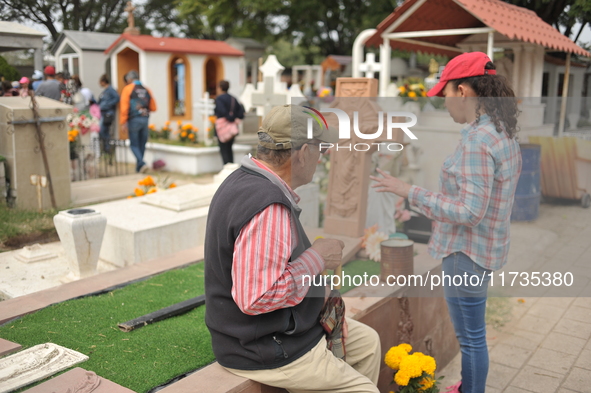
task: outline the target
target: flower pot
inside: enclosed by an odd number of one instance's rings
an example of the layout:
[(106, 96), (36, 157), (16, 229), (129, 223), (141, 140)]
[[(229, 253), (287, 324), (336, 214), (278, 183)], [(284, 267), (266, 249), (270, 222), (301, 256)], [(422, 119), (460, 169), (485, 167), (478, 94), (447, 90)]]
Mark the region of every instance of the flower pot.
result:
[(380, 243), (381, 251), (381, 258), (380, 277), (382, 281), (387, 281), (388, 276), (398, 276), (402, 275), (406, 276), (414, 274), (414, 252), (413, 247), (414, 243), (412, 240), (395, 238), (391, 238)]
[(107, 219), (98, 212), (91, 209), (73, 209), (59, 212), (54, 218), (54, 224), (63, 247), (70, 271), (70, 273), (62, 280), (66, 282), (95, 275), (101, 246), (106, 226)]

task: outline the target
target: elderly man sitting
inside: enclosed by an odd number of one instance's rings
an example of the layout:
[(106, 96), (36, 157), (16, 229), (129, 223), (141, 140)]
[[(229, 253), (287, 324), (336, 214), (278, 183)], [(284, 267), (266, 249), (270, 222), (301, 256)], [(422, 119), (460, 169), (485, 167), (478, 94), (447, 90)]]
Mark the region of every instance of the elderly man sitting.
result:
[(320, 319), (336, 298), (325, 288), (302, 278), (318, 276), (325, 269), (333, 269), (341, 263), (343, 243), (334, 239), (318, 239), (311, 245), (299, 220), (298, 195), (292, 190), (311, 181), (321, 153), (320, 142), (336, 142), (336, 136), (312, 121), (313, 139), (307, 139), (308, 116), (303, 107), (286, 105), (273, 108), (264, 120), (258, 134), (257, 158), (244, 157), (239, 168), (225, 180), (212, 200), (208, 218), (205, 245), (206, 323), (211, 333), (213, 350), (220, 365), (237, 375), (293, 392), (378, 392), (377, 383), (381, 355), (379, 337), (372, 328), (351, 319), (342, 319), (342, 334), (346, 351), (346, 361), (336, 356), (339, 348), (328, 349), (334, 342), (326, 337), (327, 324), (321, 324)]

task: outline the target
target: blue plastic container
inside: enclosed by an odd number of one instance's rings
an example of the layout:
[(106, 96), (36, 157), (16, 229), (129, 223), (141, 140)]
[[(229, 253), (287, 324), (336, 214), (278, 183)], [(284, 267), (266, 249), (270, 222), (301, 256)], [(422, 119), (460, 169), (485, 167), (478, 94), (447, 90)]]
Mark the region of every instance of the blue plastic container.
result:
[(522, 159), (522, 171), (517, 185), (513, 207), (511, 215), (511, 221), (532, 221), (538, 218), (539, 212), (539, 207), (541, 195), (540, 176), (540, 168), (541, 146), (533, 144), (520, 144)]

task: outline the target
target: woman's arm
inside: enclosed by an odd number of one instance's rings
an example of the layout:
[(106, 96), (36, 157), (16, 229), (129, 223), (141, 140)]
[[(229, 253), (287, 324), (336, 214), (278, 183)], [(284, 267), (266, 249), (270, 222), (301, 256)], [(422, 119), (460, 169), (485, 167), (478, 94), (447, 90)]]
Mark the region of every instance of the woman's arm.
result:
[(482, 142), (475, 140), (469, 140), (463, 147), (461, 159), (457, 164), (458, 170), (456, 176), (459, 192), (457, 197), (451, 197), (438, 192), (432, 192), (420, 187), (410, 185), (380, 171), (384, 178), (370, 177), (379, 182), (372, 187), (379, 187), (377, 192), (392, 192), (403, 197), (408, 197), (410, 203), (418, 208), (424, 215), (433, 220), (460, 225), (475, 226), (482, 220), (486, 213), (489, 204), (494, 178), (495, 163), (489, 146)]

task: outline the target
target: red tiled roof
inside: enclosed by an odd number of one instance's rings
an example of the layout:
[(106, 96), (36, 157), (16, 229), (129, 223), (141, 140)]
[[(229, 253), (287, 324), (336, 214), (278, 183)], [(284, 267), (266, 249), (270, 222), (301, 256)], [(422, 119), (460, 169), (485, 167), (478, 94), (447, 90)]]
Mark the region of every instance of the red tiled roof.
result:
[[(574, 42), (538, 17), (533, 11), (497, 0), (427, 0), (392, 32), (401, 32), (481, 27), (490, 27), (508, 38), (536, 44), (559, 51), (568, 52), (586, 56), (591, 56), (589, 52), (578, 46)], [(391, 14), (378, 25), (376, 33), (367, 41), (367, 45), (377, 46), (382, 43), (381, 34), (410, 9), (419, 0), (407, 0)], [(392, 40), (391, 44), (393, 48), (414, 51), (419, 51), (450, 56), (456, 56), (458, 52)], [(436, 37), (416, 38), (413, 40), (448, 46), (454, 46), (467, 37), (464, 35)]]
[(194, 39), (167, 37), (155, 37), (148, 35), (140, 35), (122, 34), (110, 47), (105, 50), (105, 54), (110, 53), (122, 40), (127, 40), (142, 50), (149, 52), (164, 52), (190, 54), (197, 54), (221, 56), (244, 56), (243, 52), (222, 41)]

